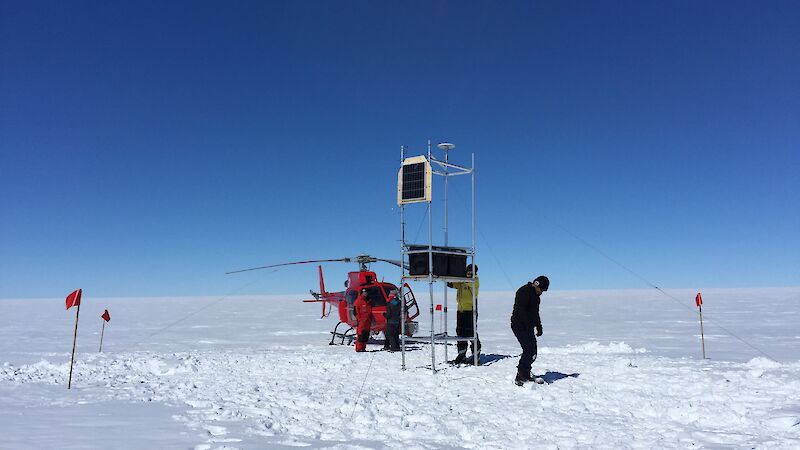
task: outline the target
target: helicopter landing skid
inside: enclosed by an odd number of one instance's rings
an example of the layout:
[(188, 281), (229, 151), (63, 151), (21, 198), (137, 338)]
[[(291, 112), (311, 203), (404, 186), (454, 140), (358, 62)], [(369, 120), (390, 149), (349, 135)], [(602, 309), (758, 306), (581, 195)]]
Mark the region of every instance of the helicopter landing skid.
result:
[[(333, 331), (331, 331), (332, 337), (329, 345), (337, 345), (335, 341), (338, 337), (340, 340), (339, 345), (351, 345), (354, 340), (355, 340), (356, 336), (355, 330), (350, 326), (346, 331), (342, 332), (338, 332), (338, 328), (341, 324), (347, 324), (343, 322), (338, 322)], [(345, 340), (348, 342), (345, 344)]]

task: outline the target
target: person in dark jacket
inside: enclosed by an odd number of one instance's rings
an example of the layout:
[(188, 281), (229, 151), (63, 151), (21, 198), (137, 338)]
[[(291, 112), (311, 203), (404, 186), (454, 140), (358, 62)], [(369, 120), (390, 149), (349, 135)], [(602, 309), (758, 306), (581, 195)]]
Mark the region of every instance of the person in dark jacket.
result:
[(535, 381), (531, 376), (531, 366), (537, 355), (537, 342), (536, 337), (542, 335), (542, 325), (539, 311), (540, 303), (540, 297), (549, 287), (549, 280), (546, 276), (542, 275), (520, 287), (516, 292), (514, 305), (511, 320), (511, 328), (522, 348), (522, 353), (519, 363), (515, 383), (520, 386), (527, 381)]
[(393, 290), (390, 294), (387, 303), (385, 315), (386, 321), (386, 327), (384, 332), (385, 340), (384, 349), (393, 352), (400, 351), (399, 334), (400, 333), (401, 307), (400, 301), (397, 297), (397, 291)]
[(357, 321), (357, 337), (355, 347), (355, 352), (365, 352), (367, 342), (368, 342), (371, 330), (372, 316), (372, 306), (367, 289), (362, 289), (355, 303), (355, 309)]

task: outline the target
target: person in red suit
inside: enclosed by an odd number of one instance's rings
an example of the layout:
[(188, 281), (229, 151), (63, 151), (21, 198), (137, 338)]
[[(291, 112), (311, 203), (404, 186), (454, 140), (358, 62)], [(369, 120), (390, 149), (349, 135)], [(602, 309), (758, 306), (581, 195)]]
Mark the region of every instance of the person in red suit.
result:
[(360, 295), (357, 298), (355, 304), (355, 308), (357, 323), (357, 337), (355, 347), (356, 352), (362, 352), (366, 351), (366, 344), (369, 339), (371, 329), (372, 317), (372, 307), (369, 295), (366, 289), (361, 289)]

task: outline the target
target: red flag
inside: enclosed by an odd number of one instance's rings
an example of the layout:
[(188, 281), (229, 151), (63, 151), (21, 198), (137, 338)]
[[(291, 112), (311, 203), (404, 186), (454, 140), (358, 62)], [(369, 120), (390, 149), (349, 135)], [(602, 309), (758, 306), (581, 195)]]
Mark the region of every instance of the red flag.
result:
[(435, 308), (436, 311), (440, 311), (442, 310), (442, 306), (441, 304), (437, 304)]
[(66, 301), (66, 309), (70, 309), (71, 307), (80, 305), (80, 302), (82, 293), (82, 289), (78, 289), (67, 296)]
[(700, 293), (697, 293), (696, 298), (696, 306), (699, 307), (702, 305), (703, 301), (702, 302), (702, 297)]
[(106, 309), (104, 313), (100, 316), (107, 322), (111, 321), (110, 320), (110, 315), (107, 309)]

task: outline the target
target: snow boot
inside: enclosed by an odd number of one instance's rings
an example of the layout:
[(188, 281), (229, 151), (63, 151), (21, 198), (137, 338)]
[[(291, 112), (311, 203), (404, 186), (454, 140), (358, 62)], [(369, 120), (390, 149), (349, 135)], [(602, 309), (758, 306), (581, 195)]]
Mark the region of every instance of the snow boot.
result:
[(526, 376), (525, 372), (519, 369), (518, 370), (514, 381), (517, 386), (523, 386), (526, 381), (528, 381), (529, 376), (530, 375)]
[(464, 353), (459, 353), (453, 360), (449, 361), (449, 363), (455, 365), (464, 363), (466, 358), (466, 354)]
[(525, 381), (532, 381), (538, 384), (542, 384), (544, 383), (544, 379), (540, 377), (532, 376), (530, 371), (526, 371), (528, 372), (524, 373), (524, 377)]
[(528, 371), (525, 375), (525, 381), (532, 381), (536, 383), (537, 384), (544, 384), (545, 382), (543, 378), (531, 375), (530, 371)]
[(532, 377), (531, 372), (530, 370), (524, 373), (523, 374), (525, 381), (534, 381), (534, 377)]

